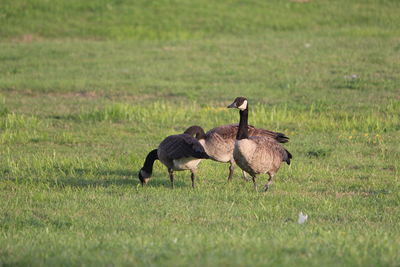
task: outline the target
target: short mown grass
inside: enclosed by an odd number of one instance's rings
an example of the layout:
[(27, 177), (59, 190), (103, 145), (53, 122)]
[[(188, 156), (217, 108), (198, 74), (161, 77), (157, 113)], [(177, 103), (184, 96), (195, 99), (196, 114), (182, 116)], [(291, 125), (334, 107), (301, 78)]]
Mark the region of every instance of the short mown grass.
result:
[[(183, 1), (69, 1), (3, 1), (0, 10), (0, 170), (0, 265), (68, 266), (72, 265), (213, 266), (397, 266), (400, 261), (400, 163), (400, 111), (399, 2), (394, 0), (366, 1), (208, 1), (193, 2)], [(200, 125), (207, 130), (219, 125), (239, 122), (238, 112), (225, 108), (237, 96), (247, 96), (250, 103), (249, 124), (285, 133), (291, 139), (285, 146), (293, 155), (292, 165), (283, 165), (268, 193), (254, 192), (252, 184), (244, 182), (238, 167), (231, 183), (227, 183), (228, 165), (204, 160), (199, 167), (196, 189), (191, 189), (189, 172), (176, 172), (176, 189), (171, 189), (166, 168), (157, 161), (150, 184), (141, 188), (137, 175), (146, 155), (168, 135), (180, 133), (193, 124)], [(299, 211), (309, 214), (309, 220), (300, 226), (296, 221)], [(267, 177), (260, 175), (257, 183), (264, 184)]]

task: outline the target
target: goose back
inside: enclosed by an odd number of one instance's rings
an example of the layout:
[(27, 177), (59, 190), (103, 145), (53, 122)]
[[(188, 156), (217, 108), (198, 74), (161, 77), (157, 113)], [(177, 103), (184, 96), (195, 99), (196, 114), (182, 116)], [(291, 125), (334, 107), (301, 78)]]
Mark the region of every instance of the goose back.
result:
[[(229, 125), (225, 125), (214, 128), (210, 130), (206, 133), (206, 138), (208, 138), (218, 136), (224, 140), (231, 139), (235, 142), (236, 136), (239, 128), (239, 124), (227, 124)], [(285, 134), (268, 130), (261, 128), (257, 128), (251, 125), (248, 125), (248, 135), (251, 136), (262, 136), (269, 137), (275, 140), (280, 143), (284, 143), (288, 142), (288, 138)]]
[(196, 168), (201, 159), (208, 159), (209, 157), (205, 151), (202, 145), (196, 139), (189, 135), (185, 134), (180, 134), (178, 135), (172, 135), (164, 139), (160, 144), (157, 151), (158, 157), (160, 161), (170, 169), (179, 170), (191, 169)]

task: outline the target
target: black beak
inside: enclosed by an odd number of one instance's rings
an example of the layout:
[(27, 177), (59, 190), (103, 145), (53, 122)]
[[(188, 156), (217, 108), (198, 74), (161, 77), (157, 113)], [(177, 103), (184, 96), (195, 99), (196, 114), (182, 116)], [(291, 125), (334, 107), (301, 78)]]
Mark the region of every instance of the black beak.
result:
[(234, 101), (233, 103), (227, 106), (227, 108), (236, 108), (236, 105)]

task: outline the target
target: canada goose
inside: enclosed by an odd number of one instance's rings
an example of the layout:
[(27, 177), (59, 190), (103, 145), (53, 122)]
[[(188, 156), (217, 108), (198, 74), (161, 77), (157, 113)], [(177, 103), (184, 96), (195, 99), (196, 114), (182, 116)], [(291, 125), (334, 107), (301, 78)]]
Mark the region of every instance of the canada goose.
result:
[(289, 166), (292, 155), (278, 143), (269, 137), (261, 136), (249, 136), (248, 131), (248, 100), (243, 97), (237, 97), (232, 104), (229, 105), (228, 108), (238, 108), (240, 111), (240, 121), (233, 153), (234, 159), (240, 168), (250, 174), (252, 178), (255, 190), (257, 190), (256, 177), (257, 174), (262, 174), (266, 173), (270, 176), (264, 188), (266, 192), (272, 183), (272, 179), (279, 169), (282, 162), (286, 162)]
[[(198, 126), (192, 126), (184, 131), (191, 136), (195, 135), (196, 139), (202, 144), (206, 152), (212, 160), (225, 163), (230, 162), (228, 181), (232, 179), (235, 163), (233, 156), (233, 152), (237, 133), (239, 128), (239, 124), (228, 124), (230, 125), (225, 125), (214, 128), (205, 133), (202, 127)], [(287, 143), (289, 138), (282, 133), (270, 131), (262, 128), (255, 128), (254, 126), (248, 125), (248, 136), (264, 136), (269, 137), (280, 143)], [(245, 173), (243, 171), (243, 177), (247, 180)]]
[(170, 135), (162, 141), (157, 149), (155, 149), (148, 153), (143, 166), (138, 174), (139, 179), (142, 185), (146, 185), (152, 174), (154, 161), (158, 159), (160, 161), (167, 167), (169, 174), (172, 187), (174, 189), (174, 182), (173, 171), (191, 170), (192, 188), (196, 187), (194, 181), (198, 163), (200, 163), (201, 159), (208, 159), (209, 157), (202, 146), (198, 141), (198, 140), (186, 134)]

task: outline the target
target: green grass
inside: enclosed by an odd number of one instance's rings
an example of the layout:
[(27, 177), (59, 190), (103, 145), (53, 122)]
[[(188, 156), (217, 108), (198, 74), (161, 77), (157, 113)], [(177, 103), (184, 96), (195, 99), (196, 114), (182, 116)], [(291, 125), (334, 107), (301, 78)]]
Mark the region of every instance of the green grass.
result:
[(318, 1), (310, 1), (306, 4), (293, 1), (282, 1), (278, 0), (260, 1), (255, 0), (247, 1), (220, 1), (204, 0), (195, 2), (186, 0), (160, 1), (152, 1), (140, 0), (130, 1), (112, 0), (84, 1), (72, 0), (68, 1), (56, 0), (50, 3), (44, 0), (2, 0), (0, 19), (1, 25), (7, 25), (0, 28), (0, 35), (7, 39), (19, 39), (26, 40), (46, 38), (61, 38), (106, 39), (165, 40), (176, 39), (180, 40), (201, 39), (205, 37), (214, 37), (222, 35), (250, 35), (263, 34), (267, 30), (278, 32), (309, 31), (326, 34), (326, 29), (330, 30), (327, 34), (334, 35), (339, 34), (369, 36), (389, 36), (394, 33), (399, 33), (398, 25), (399, 19), (397, 12), (399, 5), (397, 0), (358, 0), (348, 1), (342, 0), (333, 2), (328, 0)]
[[(273, 1), (106, 1), (4, 1), (0, 5), (0, 162), (0, 265), (53, 265), (226, 266), (397, 266), (400, 261), (400, 146), (400, 58), (399, 31), (400, 21), (398, 1)], [(247, 96), (250, 102), (250, 124), (286, 133), (291, 139), (285, 146), (293, 155), (292, 165), (282, 167), (268, 193), (255, 193), (251, 183), (244, 182), (237, 167), (232, 183), (227, 183), (228, 165), (205, 160), (200, 165), (196, 189), (192, 190), (188, 172), (176, 172), (176, 189), (171, 190), (166, 168), (157, 162), (150, 184), (142, 189), (136, 176), (147, 153), (154, 148), (168, 135), (180, 133), (193, 124), (201, 125), (207, 130), (219, 125), (239, 122), (238, 112), (224, 108), (237, 96)], [(299, 211), (309, 214), (309, 220), (303, 225), (296, 224)], [(258, 179), (260, 186), (267, 180), (261, 175)]]

